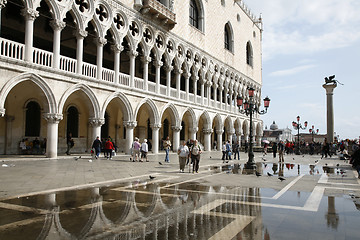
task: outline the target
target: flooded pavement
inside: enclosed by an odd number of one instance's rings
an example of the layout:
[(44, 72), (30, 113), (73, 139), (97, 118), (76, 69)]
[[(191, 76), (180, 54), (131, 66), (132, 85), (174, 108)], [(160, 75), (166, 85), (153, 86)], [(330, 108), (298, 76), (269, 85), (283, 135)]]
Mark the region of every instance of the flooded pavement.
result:
[[(303, 239), (359, 239), (358, 224), (360, 217), (360, 186), (354, 178), (350, 169), (345, 170), (334, 167), (288, 163), (283, 164), (273, 163), (257, 163), (257, 170), (261, 176), (243, 174), (243, 164), (230, 164), (219, 166), (211, 166), (200, 174), (176, 174), (164, 173), (158, 174), (152, 179), (145, 177), (121, 183), (81, 189), (31, 195), (0, 200), (0, 239), (147, 239)], [(251, 182), (264, 182), (263, 187), (242, 187), (244, 181)], [(277, 180), (279, 176), (286, 177), (286, 181)], [(305, 191), (302, 185), (306, 185), (311, 190)], [(349, 180), (344, 183), (345, 178)]]

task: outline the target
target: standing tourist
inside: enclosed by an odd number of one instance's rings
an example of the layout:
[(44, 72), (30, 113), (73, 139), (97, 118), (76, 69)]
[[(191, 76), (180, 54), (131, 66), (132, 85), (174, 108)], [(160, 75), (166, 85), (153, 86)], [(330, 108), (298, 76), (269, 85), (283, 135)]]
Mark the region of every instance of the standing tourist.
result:
[(99, 155), (101, 151), (102, 144), (99, 138), (99, 136), (97, 136), (97, 137), (94, 141), (92, 145), (92, 147), (95, 151), (95, 158), (98, 159), (99, 157)]
[(135, 139), (132, 145), (133, 162), (137, 161), (139, 157), (139, 161), (142, 162), (142, 160), (140, 158), (140, 153), (141, 143), (140, 145), (139, 140), (136, 136)]
[(169, 153), (171, 145), (171, 140), (170, 142), (169, 137), (167, 137), (166, 140), (163, 141), (163, 146), (166, 154), (165, 157), (165, 162), (169, 163)]
[(105, 144), (105, 148), (106, 156), (107, 160), (112, 159), (112, 152), (114, 149), (113, 143), (112, 142), (110, 138), (108, 138)]
[(148, 161), (147, 155), (149, 150), (148, 148), (147, 139), (144, 139), (142, 144), (141, 145), (141, 160), (142, 162), (144, 158), (145, 159), (147, 163)]
[(322, 155), (321, 160), (324, 156), (324, 154), (326, 159), (329, 154), (329, 157), (331, 157), (330, 150), (330, 144), (328, 143), (326, 138), (325, 137), (322, 147)]
[(277, 149), (277, 145), (276, 142), (273, 142), (272, 149), (273, 154), (273, 158), (276, 158)]
[(180, 172), (184, 173), (185, 163), (188, 157), (190, 152), (188, 146), (187, 146), (185, 141), (182, 141), (182, 143), (179, 147), (177, 153), (178, 151), (179, 159)]
[(352, 165), (352, 167), (356, 169), (358, 173), (358, 177), (360, 180), (360, 149), (358, 148), (353, 154), (351, 158), (350, 162)]
[(191, 150), (193, 166), (193, 174), (195, 171), (197, 174), (199, 169), (200, 155), (202, 152), (200, 145), (199, 145), (197, 140), (194, 140), (194, 145), (193, 145)]
[(238, 160), (240, 160), (240, 142), (238, 142), (234, 144), (233, 147), (234, 156), (234, 160), (236, 160), (236, 156), (238, 156)]
[(223, 142), (222, 149), (222, 158), (223, 162), (225, 162), (226, 154), (226, 144), (227, 143)]

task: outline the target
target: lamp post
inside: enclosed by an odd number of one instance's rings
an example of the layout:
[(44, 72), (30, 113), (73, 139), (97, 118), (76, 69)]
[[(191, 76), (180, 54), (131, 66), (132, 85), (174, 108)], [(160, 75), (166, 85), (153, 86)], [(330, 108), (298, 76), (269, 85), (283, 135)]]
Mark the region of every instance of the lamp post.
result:
[(314, 125), (311, 126), (313, 127), (309, 129), (309, 132), (312, 136), (312, 142), (314, 142), (314, 135), (318, 134), (319, 130), (320, 129), (316, 129), (316, 130), (315, 132)]
[[(254, 161), (253, 144), (253, 131), (252, 126), (253, 128), (252, 119), (253, 113), (264, 114), (266, 113), (270, 103), (270, 100), (267, 96), (264, 100), (264, 104), (265, 110), (259, 110), (258, 106), (256, 106), (254, 98), (254, 93), (255, 89), (251, 87), (249, 88), (248, 89), (249, 101), (247, 101), (243, 103), (243, 98), (239, 96), (237, 99), (237, 105), (239, 108), (239, 112), (245, 114), (250, 117), (250, 125), (249, 140), (249, 144), (248, 161), (245, 165), (245, 169), (255, 170), (256, 166)], [(243, 109), (240, 108), (243, 106)]]
[(298, 134), (298, 142), (295, 154), (300, 155), (300, 137), (299, 133), (300, 129), (306, 129), (308, 123), (306, 120), (304, 123), (304, 127), (301, 125), (300, 120), (300, 116), (297, 116), (297, 122), (293, 121), (292, 124), (294, 129), (297, 130)]

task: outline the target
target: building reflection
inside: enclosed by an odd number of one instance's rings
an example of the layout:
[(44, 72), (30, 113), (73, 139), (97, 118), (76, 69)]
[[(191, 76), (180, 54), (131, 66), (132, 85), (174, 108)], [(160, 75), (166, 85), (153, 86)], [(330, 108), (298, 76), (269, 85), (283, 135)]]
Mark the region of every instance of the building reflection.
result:
[(339, 220), (339, 216), (336, 212), (335, 205), (335, 197), (331, 196), (328, 196), (328, 208), (327, 212), (325, 216), (327, 221), (327, 226), (333, 228), (333, 229), (337, 229), (338, 228)]
[[(32, 197), (46, 213), (36, 221), (29, 221), (27, 228), (32, 230), (30, 239), (208, 239), (234, 221), (234, 217), (227, 217), (226, 213), (255, 218), (243, 229), (235, 233), (237, 239), (262, 239), (262, 226), (260, 188), (225, 187), (201, 185), (195, 182), (176, 185), (169, 185), (162, 183), (133, 182), (117, 187), (94, 188), (75, 191), (62, 192)], [(210, 205), (215, 201), (222, 201), (219, 205), (200, 214), (193, 211), (204, 206)], [(23, 236), (24, 232), (14, 228), (10, 235), (16, 237), (16, 231)], [(269, 233), (267, 233), (267, 239), (270, 239)]]

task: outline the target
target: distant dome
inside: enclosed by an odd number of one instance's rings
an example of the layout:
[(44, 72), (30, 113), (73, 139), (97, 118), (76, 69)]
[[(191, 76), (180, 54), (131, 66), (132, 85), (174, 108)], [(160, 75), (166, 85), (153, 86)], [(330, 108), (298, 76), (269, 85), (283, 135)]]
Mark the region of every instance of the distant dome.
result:
[(274, 123), (270, 125), (270, 130), (278, 130), (278, 126), (275, 122), (275, 121), (272, 122)]

